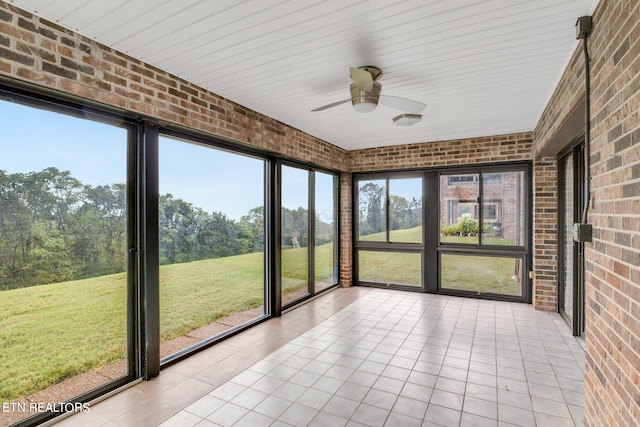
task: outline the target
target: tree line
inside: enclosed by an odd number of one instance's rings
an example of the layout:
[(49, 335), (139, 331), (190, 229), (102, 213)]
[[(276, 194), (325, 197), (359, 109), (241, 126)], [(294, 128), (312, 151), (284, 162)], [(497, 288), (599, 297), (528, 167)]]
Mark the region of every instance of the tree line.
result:
[(8, 289), (89, 277), (123, 271), (126, 236), (125, 223), (125, 184), (117, 184), (91, 187), (84, 185), (67, 171), (63, 171), (50, 167), (38, 172), (8, 174), (0, 169), (0, 289)]
[[(94, 277), (126, 271), (127, 232), (126, 227), (126, 184), (117, 184), (90, 186), (73, 177), (69, 171), (61, 171), (53, 166), (39, 171), (24, 173), (10, 173), (0, 170), (0, 289), (10, 289)], [(262, 207), (252, 209), (238, 220), (231, 219), (221, 212), (208, 212), (170, 194), (159, 196), (160, 264), (171, 264), (264, 251), (264, 211)], [(289, 242), (294, 235), (301, 246), (307, 246), (308, 214), (306, 208), (295, 210), (283, 209), (283, 233)], [(316, 219), (317, 235), (326, 241), (331, 240), (332, 226)]]
[(410, 201), (401, 196), (391, 195), (389, 197), (388, 209), (386, 209), (386, 188), (372, 182), (368, 182), (359, 189), (359, 235), (365, 235), (379, 233), (385, 231), (387, 226), (387, 215), (389, 215), (389, 230), (409, 229), (422, 225), (422, 201), (413, 197)]

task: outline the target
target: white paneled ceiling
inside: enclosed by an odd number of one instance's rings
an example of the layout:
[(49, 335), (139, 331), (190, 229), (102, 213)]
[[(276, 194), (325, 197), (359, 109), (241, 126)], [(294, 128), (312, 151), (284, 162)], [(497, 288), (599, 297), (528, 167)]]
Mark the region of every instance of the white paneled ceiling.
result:
[[(351, 149), (489, 135), (533, 130), (576, 45), (574, 25), (578, 17), (592, 13), (597, 0), (179, 0), (12, 0), (15, 5), (181, 77), (243, 105), (341, 147)], [(427, 104), (421, 123), (408, 127), (392, 126), (392, 118), (403, 112), (381, 105), (372, 113), (357, 113), (349, 102), (320, 112), (310, 112), (314, 108), (349, 97), (349, 67), (371, 65), (383, 69), (382, 94), (409, 98)]]

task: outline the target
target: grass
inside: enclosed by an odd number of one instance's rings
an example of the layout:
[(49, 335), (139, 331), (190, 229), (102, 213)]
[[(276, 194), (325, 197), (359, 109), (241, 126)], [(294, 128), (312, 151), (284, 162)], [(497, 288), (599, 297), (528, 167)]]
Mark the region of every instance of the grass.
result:
[(283, 250), (282, 253), (281, 265), (282, 271), (281, 279), (282, 283), (282, 291), (283, 295), (293, 292), (308, 285), (307, 270), (308, 272), (308, 248), (306, 247)]
[(441, 287), (449, 289), (466, 290), (481, 293), (493, 293), (522, 296), (521, 264), (519, 259), (512, 258), (443, 254), (441, 264)]
[[(35, 393), (72, 376), (126, 359), (126, 275), (122, 273), (94, 278), (0, 292), (0, 400), (9, 401)], [(165, 266), (160, 268), (161, 341), (167, 341), (228, 315), (261, 306), (264, 298), (263, 281), (263, 253), (244, 255)], [(443, 258), (443, 283), (448, 288), (511, 294), (520, 294), (519, 282), (513, 281), (514, 259), (454, 255)], [(361, 257), (360, 267), (367, 280), (411, 284), (420, 284), (419, 255), (369, 251)], [(283, 296), (307, 285), (307, 248), (283, 250), (282, 255), (283, 277)], [(333, 275), (332, 244), (316, 247), (316, 280), (321, 283)], [(419, 241), (421, 228), (393, 231), (393, 239), (399, 241)], [(381, 236), (372, 235), (366, 237), (375, 240)]]
[[(510, 295), (522, 295), (520, 271), (516, 274), (518, 259), (508, 258), (466, 255), (443, 255), (441, 269), (441, 286), (446, 289), (467, 290), (479, 293), (494, 293)], [(420, 254), (406, 253), (399, 253), (359, 250), (359, 280), (366, 281), (420, 286), (421, 281)], [(421, 242), (422, 226), (410, 229), (402, 230), (396, 230), (390, 233), (390, 239), (395, 242)], [(477, 245), (479, 237), (475, 236), (441, 236), (441, 242)], [(490, 245), (505, 245), (512, 246), (515, 242), (497, 237), (483, 237), (483, 244)], [(359, 237), (364, 241), (385, 241), (387, 235), (383, 232)]]
[(162, 266), (160, 270), (160, 319), (161, 341), (166, 341), (183, 335), (199, 327), (212, 323), (221, 317), (264, 305), (264, 270), (262, 253), (251, 254)]
[(398, 253), (360, 250), (358, 255), (359, 261), (359, 280), (372, 282), (400, 284), (414, 286), (420, 286), (422, 282), (421, 277), (421, 255), (418, 253)]
[(96, 278), (6, 291), (2, 291), (0, 302), (0, 400), (7, 401), (39, 391), (68, 377), (124, 359), (126, 350), (126, 274), (116, 274)]
[[(441, 242), (448, 243), (456, 243), (473, 244), (477, 245), (479, 241), (478, 236), (441, 236)], [(487, 237), (483, 236), (482, 241), (484, 245), (512, 246), (514, 246), (515, 241), (511, 240), (504, 239), (497, 237)]]
[[(35, 393), (72, 376), (103, 367), (126, 358), (126, 273), (120, 273), (96, 278), (52, 284), (0, 292), (0, 401), (9, 401)], [(160, 270), (161, 341), (168, 341), (230, 314), (262, 306), (264, 302), (263, 253), (244, 255), (163, 266)], [(284, 295), (306, 285), (306, 248), (283, 250)], [(316, 280), (325, 280), (333, 275), (332, 244), (316, 247)]]
[[(307, 263), (308, 247), (302, 247), (294, 249), (287, 249), (282, 251), (282, 271), (283, 291), (285, 292), (293, 288), (296, 289), (307, 284), (307, 271), (308, 267)], [(317, 281), (322, 281), (331, 278), (333, 274), (333, 244), (330, 243), (321, 245), (315, 247), (315, 275)]]
[[(409, 229), (392, 230), (389, 234), (391, 242), (406, 243), (422, 243), (422, 226), (413, 228)], [(386, 232), (381, 232), (372, 234), (359, 236), (359, 240), (364, 241), (373, 241), (382, 242), (386, 241)]]

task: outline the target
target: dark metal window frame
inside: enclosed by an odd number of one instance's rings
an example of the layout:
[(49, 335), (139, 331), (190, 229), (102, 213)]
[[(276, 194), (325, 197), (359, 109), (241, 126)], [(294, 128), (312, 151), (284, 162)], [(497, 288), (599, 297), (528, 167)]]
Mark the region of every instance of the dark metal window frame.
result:
[[(70, 399), (69, 402), (87, 403), (138, 379), (149, 379), (158, 375), (161, 369), (269, 318), (282, 315), (282, 311), (318, 294), (331, 290), (338, 285), (340, 235), (339, 230), (339, 171), (287, 158), (278, 154), (214, 136), (178, 125), (167, 123), (93, 101), (0, 76), (0, 100), (19, 103), (23, 105), (96, 121), (128, 129), (127, 164), (127, 182), (128, 294), (127, 309), (128, 375)], [(160, 134), (235, 153), (265, 160), (264, 184), (265, 233), (265, 316), (241, 325), (219, 336), (215, 336), (161, 360), (159, 350), (159, 234), (158, 211), (159, 184), (158, 141)], [(282, 307), (279, 290), (280, 256), (280, 169), (283, 163), (308, 170), (312, 176), (317, 171), (334, 176), (334, 285)], [(46, 412), (20, 421), (15, 425), (22, 427), (40, 424), (60, 416), (60, 412)], [(310, 248), (309, 278), (313, 278), (313, 244)], [(310, 179), (310, 202), (312, 207), (315, 199), (314, 189)], [(309, 221), (310, 227), (314, 228), (314, 221)]]
[[(482, 239), (483, 235), (482, 226), (479, 230), (478, 243), (470, 243), (441, 242), (439, 238), (437, 250), (438, 254), (438, 292), (443, 294), (461, 296), (530, 303), (532, 298), (531, 280), (528, 276), (531, 264), (531, 253), (532, 193), (531, 189), (532, 183), (531, 162), (515, 162), (506, 164), (468, 165), (439, 170), (439, 176), (445, 176), (463, 174), (478, 174), (478, 180), (473, 182), (478, 182), (478, 204), (479, 224), (483, 224), (483, 176), (496, 174), (504, 172), (524, 172), (525, 180), (524, 210), (525, 215), (523, 235), (525, 240), (522, 245), (512, 246), (491, 245), (483, 243)], [(475, 255), (493, 257), (502, 257), (518, 259), (522, 259), (522, 296), (512, 296), (504, 294), (484, 293), (480, 294), (473, 291), (459, 290), (443, 287), (441, 281), (441, 258), (442, 254), (463, 255)], [(438, 194), (438, 213), (440, 212), (440, 194)]]
[[(278, 159), (276, 165), (278, 177), (276, 191), (277, 195), (282, 196), (282, 176), (281, 171), (283, 166), (308, 171), (308, 202), (307, 225), (308, 229), (307, 260), (307, 278), (308, 290), (307, 294), (284, 305), (277, 311), (279, 316), (283, 311), (337, 286), (338, 282), (339, 260), (338, 250), (339, 246), (339, 220), (338, 215), (339, 209), (338, 205), (339, 197), (339, 174), (328, 170), (308, 165), (288, 159)], [(334, 197), (333, 210), (334, 224), (333, 277), (333, 285), (316, 292), (315, 285), (315, 242), (316, 238), (315, 221), (315, 172), (320, 172), (334, 176)], [(276, 233), (274, 239), (279, 248), (278, 259), (281, 260), (281, 248), (280, 244), (282, 236), (281, 199), (279, 196), (277, 205), (278, 209)], [(281, 302), (282, 293), (281, 266), (278, 267), (274, 293)]]
[(475, 291), (442, 287), (441, 281), (442, 271), (439, 269), (438, 280), (438, 289), (439, 293), (448, 295), (470, 297), (503, 301), (522, 302), (531, 303), (531, 290), (529, 285), (530, 281), (528, 274), (530, 267), (530, 256), (529, 252), (500, 250), (490, 251), (479, 251), (475, 248), (457, 248), (455, 249), (448, 249), (438, 250), (438, 266), (442, 265), (441, 259), (443, 255), (459, 255), (478, 256), (490, 258), (508, 258), (519, 259), (522, 263), (521, 296), (488, 292), (484, 293), (479, 293)]
[(565, 253), (566, 237), (564, 232), (567, 225), (564, 213), (566, 208), (564, 196), (566, 190), (565, 185), (565, 172), (561, 165), (563, 161), (569, 157), (573, 157), (573, 168), (572, 172), (574, 187), (573, 208), (575, 223), (579, 220), (575, 215), (580, 213), (584, 202), (584, 188), (582, 184), (585, 172), (584, 157), (584, 134), (580, 134), (565, 149), (558, 153), (557, 159), (558, 171), (558, 311), (570, 327), (574, 336), (583, 336), (585, 325), (585, 288), (584, 242), (573, 242), (573, 263), (572, 267), (575, 286), (572, 285), (573, 306), (572, 320), (569, 320), (565, 314), (563, 303), (565, 298), (566, 286), (564, 273), (568, 267), (565, 263)]
[[(478, 180), (473, 182), (478, 184), (478, 200), (465, 200), (465, 202), (476, 203), (478, 206), (479, 224), (483, 223), (484, 212), (483, 205), (484, 202), (494, 203), (499, 201), (493, 199), (484, 199), (483, 190), (483, 175), (493, 175), (503, 172), (524, 172), (527, 186), (525, 188), (526, 193), (524, 211), (529, 218), (525, 218), (523, 234), (525, 239), (524, 244), (508, 247), (513, 248), (527, 249), (531, 243), (531, 225), (530, 216), (532, 203), (531, 200), (531, 171), (530, 164), (517, 163), (498, 166), (494, 165), (486, 166), (480, 166), (461, 168), (455, 171), (444, 170), (440, 170), (440, 176), (445, 176), (467, 174), (478, 174)], [(482, 242), (483, 232), (480, 226), (478, 243), (466, 243), (440, 242), (438, 247), (454, 247), (458, 246), (462, 247), (503, 248), (503, 246), (486, 244)], [(440, 197), (438, 197), (438, 209), (441, 210), (440, 201)], [(503, 203), (501, 209), (505, 208)]]
[[(353, 213), (352, 224), (354, 284), (358, 285), (470, 297), (530, 303), (532, 298), (531, 280), (528, 275), (531, 264), (532, 196), (532, 161), (515, 161), (514, 162), (484, 163), (465, 165), (355, 173), (352, 178), (352, 190), (353, 196), (352, 209)], [(513, 171), (523, 171), (525, 175), (525, 217), (523, 234), (526, 240), (522, 246), (506, 246), (481, 244), (481, 238), (477, 244), (441, 243), (439, 230), (440, 216), (440, 176), (483, 173), (488, 175)], [(423, 243), (400, 243), (386, 242), (369, 242), (358, 239), (359, 212), (358, 181), (390, 179), (395, 177), (423, 177)], [(523, 260), (522, 297), (495, 294), (478, 294), (471, 291), (460, 291), (440, 288), (440, 253), (463, 254), (473, 254), (519, 258)], [(373, 282), (363, 282), (359, 281), (358, 250), (363, 250), (422, 252), (423, 283), (421, 288), (392, 284)], [(424, 209), (426, 205), (438, 206), (434, 209)], [(479, 187), (482, 181), (478, 179)]]
[[(428, 267), (425, 252), (425, 244), (427, 240), (425, 222), (425, 204), (427, 187), (424, 171), (395, 171), (353, 174), (353, 215), (352, 232), (354, 244), (353, 248), (354, 284), (374, 287), (424, 292), (426, 288), (425, 272)], [(390, 181), (397, 179), (412, 179), (418, 178), (422, 179), (422, 243), (393, 242), (390, 238), (390, 217), (389, 213)], [(421, 257), (421, 283), (420, 287), (396, 283), (390, 283), (370, 281), (361, 281), (359, 271), (359, 250), (379, 252), (392, 252), (419, 253)], [(382, 180), (386, 182), (384, 207), (385, 211), (385, 223), (386, 241), (365, 241), (359, 239), (359, 181)]]
[[(141, 215), (140, 206), (137, 202), (142, 196), (142, 169), (139, 157), (141, 146), (139, 142), (143, 127), (142, 123), (113, 109), (99, 108), (92, 104), (82, 103), (78, 100), (67, 97), (58, 97), (47, 91), (34, 91), (30, 85), (10, 84), (3, 77), (0, 81), (0, 100), (29, 107), (102, 123), (127, 130), (127, 163), (126, 167), (127, 183), (127, 266), (127, 375), (104, 384), (94, 389), (71, 398), (66, 402), (79, 403), (87, 403), (136, 379), (142, 377), (148, 368), (148, 364), (144, 356), (141, 338), (145, 336), (145, 307), (137, 303), (145, 292), (143, 284), (139, 280), (143, 275), (141, 243), (138, 239), (138, 220)], [(15, 423), (16, 427), (28, 426), (40, 424), (58, 417), (61, 412), (43, 412)]]

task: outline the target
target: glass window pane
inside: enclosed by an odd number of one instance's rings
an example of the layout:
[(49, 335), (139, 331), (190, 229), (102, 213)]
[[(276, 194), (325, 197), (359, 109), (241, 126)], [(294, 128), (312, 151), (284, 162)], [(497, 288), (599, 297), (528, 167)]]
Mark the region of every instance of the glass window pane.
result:
[(573, 325), (573, 308), (574, 280), (574, 266), (575, 262), (574, 257), (573, 225), (577, 220), (574, 210), (574, 166), (573, 155), (568, 155), (562, 162), (562, 175), (564, 179), (564, 195), (562, 193), (564, 210), (561, 214), (563, 217), (564, 228), (563, 233), (563, 241), (564, 245), (562, 250), (564, 271), (560, 272), (563, 276), (562, 282), (563, 288), (563, 293), (562, 308), (566, 317)]
[(467, 255), (441, 254), (441, 288), (469, 291), (479, 294), (493, 293), (514, 296), (522, 296), (523, 271), (521, 258), (496, 257)]
[(389, 225), (390, 229), (389, 238), (391, 242), (416, 243), (422, 243), (422, 178), (412, 178), (408, 179), (391, 179), (389, 182)]
[(420, 287), (422, 282), (421, 253), (416, 253), (359, 250), (358, 253), (358, 280), (362, 282), (369, 282), (384, 283), (415, 286)]
[(315, 269), (315, 291), (317, 292), (322, 290), (337, 283), (337, 269), (335, 264), (336, 238), (335, 240), (336, 210), (336, 176), (320, 172), (315, 172), (315, 257), (314, 261)]
[[(0, 101), (0, 115), (2, 119), (0, 173), (0, 401), (59, 403), (128, 375), (127, 360), (127, 175), (126, 170), (128, 133), (126, 129), (7, 102)], [(23, 412), (14, 415), (25, 418), (35, 413)]]
[(386, 180), (364, 180), (358, 182), (358, 202), (359, 206), (358, 219), (358, 239), (368, 241), (387, 241), (386, 230)]
[(478, 203), (479, 191), (478, 174), (463, 174), (459, 175), (440, 175), (440, 242), (447, 243), (478, 244), (479, 240), (479, 214)]
[(282, 301), (283, 305), (309, 294), (308, 283), (309, 263), (308, 241), (309, 219), (309, 171), (297, 168), (282, 166), (281, 212), (282, 218), (281, 225), (282, 235), (281, 239), (282, 257), (281, 267)]
[(162, 136), (159, 143), (159, 185), (160, 265), (160, 306), (161, 356), (165, 357), (205, 339), (264, 314), (264, 160), (254, 158)]
[(524, 236), (525, 228), (525, 177), (523, 171), (511, 171), (507, 172), (482, 174), (483, 196), (483, 229), (482, 244), (489, 245), (523, 246), (525, 242)]

